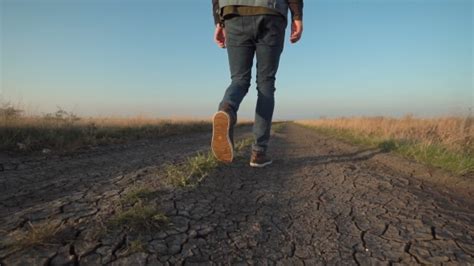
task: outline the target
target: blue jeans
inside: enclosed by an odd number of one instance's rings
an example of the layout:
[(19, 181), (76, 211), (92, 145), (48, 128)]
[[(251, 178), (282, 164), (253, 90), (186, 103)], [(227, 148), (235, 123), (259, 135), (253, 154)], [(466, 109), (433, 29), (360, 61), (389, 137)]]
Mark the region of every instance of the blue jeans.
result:
[(231, 75), (231, 83), (227, 89), (222, 100), (219, 105), (220, 110), (225, 105), (230, 105), (233, 110), (233, 116), (237, 119), (237, 112), (241, 102), (247, 93), (250, 86), (251, 72), (254, 57), (256, 54), (256, 64), (257, 74), (256, 79), (258, 95), (253, 132), (255, 138), (255, 142), (252, 146), (252, 150), (257, 151), (266, 151), (270, 137), (270, 132), (274, 106), (275, 78), (278, 68), (281, 54), (284, 46), (285, 30), (287, 25), (287, 21), (283, 16), (271, 15), (255, 15), (253, 16), (237, 16), (225, 20), (226, 44)]

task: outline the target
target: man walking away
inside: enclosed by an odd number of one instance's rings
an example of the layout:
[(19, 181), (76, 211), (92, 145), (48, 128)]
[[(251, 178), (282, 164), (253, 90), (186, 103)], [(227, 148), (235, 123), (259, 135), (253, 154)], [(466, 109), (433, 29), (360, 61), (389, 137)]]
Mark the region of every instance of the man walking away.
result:
[(213, 115), (213, 132), (211, 145), (213, 153), (218, 160), (229, 163), (233, 161), (234, 153), (233, 129), (237, 119), (237, 113), (239, 106), (250, 86), (252, 64), (255, 55), (257, 74), (256, 79), (258, 95), (253, 130), (255, 141), (252, 145), (252, 153), (249, 166), (256, 167), (265, 167), (273, 162), (266, 153), (270, 136), (270, 132), (274, 107), (275, 78), (279, 64), (280, 57), (284, 46), (285, 30), (288, 23), (288, 10), (291, 10), (291, 32), (290, 41), (295, 44), (301, 37), (303, 29), (302, 17), (303, 13), (303, 0), (212, 0), (214, 20), (216, 26), (214, 39), (218, 46), (227, 50), (231, 76), (231, 83), (228, 87), (218, 107), (218, 111)]

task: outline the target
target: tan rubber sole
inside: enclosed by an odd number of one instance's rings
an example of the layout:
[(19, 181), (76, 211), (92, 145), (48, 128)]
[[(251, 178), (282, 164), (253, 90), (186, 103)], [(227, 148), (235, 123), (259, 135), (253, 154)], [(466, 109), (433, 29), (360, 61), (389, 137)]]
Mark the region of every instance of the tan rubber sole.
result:
[(211, 145), (212, 151), (217, 160), (227, 163), (232, 162), (234, 154), (233, 153), (233, 149), (231, 141), (229, 135), (230, 121), (230, 117), (225, 111), (219, 111), (214, 114), (213, 119), (213, 131)]

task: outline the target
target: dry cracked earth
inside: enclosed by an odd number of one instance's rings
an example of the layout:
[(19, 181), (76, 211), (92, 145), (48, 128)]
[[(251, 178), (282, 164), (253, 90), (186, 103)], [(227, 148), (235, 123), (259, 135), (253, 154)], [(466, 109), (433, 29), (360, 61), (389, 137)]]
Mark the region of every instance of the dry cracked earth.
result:
[[(436, 183), (437, 174), (426, 175), (423, 166), (375, 149), (367, 150), (319, 134), (312, 130), (293, 123), (286, 123), (273, 135), (269, 152), (274, 159), (274, 164), (264, 169), (255, 169), (248, 166), (249, 150), (245, 150), (232, 165), (220, 165), (198, 184), (192, 187), (176, 188), (167, 184), (162, 168), (165, 163), (179, 163), (199, 151), (208, 152), (210, 133), (201, 133), (101, 147), (65, 156), (14, 157), (0, 154), (0, 265), (176, 265), (243, 264), (272, 265), (328, 265), (338, 264), (361, 265), (431, 264), (440, 265), (474, 265), (474, 202), (472, 190), (448, 189)], [(131, 187), (138, 183), (144, 184), (157, 190), (152, 200), (168, 218), (168, 222), (145, 232), (130, 231), (125, 228), (104, 231), (108, 220), (112, 219), (117, 205)], [(17, 245), (18, 236), (40, 232), (40, 224), (50, 225), (54, 236), (34, 245)], [(250, 127), (237, 130), (239, 138), (250, 137)]]

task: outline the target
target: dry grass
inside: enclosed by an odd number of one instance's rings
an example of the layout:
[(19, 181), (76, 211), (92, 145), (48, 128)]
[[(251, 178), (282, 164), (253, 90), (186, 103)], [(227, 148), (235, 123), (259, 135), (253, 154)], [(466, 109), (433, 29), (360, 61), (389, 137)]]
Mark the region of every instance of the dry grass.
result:
[(61, 223), (55, 222), (46, 221), (38, 224), (32, 224), (30, 221), (27, 225), (26, 230), (21, 231), (17, 231), (12, 237), (11, 243), (6, 245), (14, 249), (24, 249), (29, 247), (38, 246), (45, 246), (59, 243), (57, 238), (60, 232), (63, 228)]
[(366, 136), (371, 137), (416, 141), (427, 145), (440, 144), (453, 151), (474, 153), (474, 118), (449, 117), (443, 118), (435, 118), (429, 119), (415, 118), (411, 116), (406, 116), (400, 119), (385, 117), (364, 117), (346, 118), (297, 121), (297, 123), (320, 127), (325, 127), (348, 130), (353, 130)]
[(399, 119), (387, 117), (361, 117), (296, 121), (297, 123), (313, 127), (332, 135), (336, 135), (354, 142), (363, 144), (376, 145), (383, 148), (393, 150), (422, 162), (441, 167), (455, 172), (459, 174), (466, 174), (474, 171), (474, 118), (450, 117), (430, 118), (416, 118), (412, 116), (406, 116)]
[[(175, 117), (171, 119), (158, 119), (141, 116), (135, 117), (105, 117), (83, 118), (59, 108), (58, 111), (40, 116), (24, 116), (22, 111), (14, 108), (7, 104), (0, 104), (0, 150), (5, 150), (13, 152), (26, 152), (41, 151), (48, 152), (53, 151), (66, 152), (89, 146), (117, 143), (121, 143), (132, 140), (147, 138), (157, 138), (191, 132), (211, 131), (211, 120), (200, 120)], [(248, 121), (240, 120), (237, 126), (248, 125)]]
[(6, 113), (5, 108), (0, 108), (0, 149), (3, 150), (22, 152), (41, 151), (46, 149), (56, 151), (70, 151), (87, 146), (92, 146), (115, 143), (120, 143), (131, 140), (145, 138), (156, 138), (190, 132), (195, 132), (211, 130), (211, 125), (210, 121), (200, 120), (191, 120), (179, 119), (175, 120), (163, 119), (156, 119), (143, 117), (127, 118), (80, 118), (63, 110), (59, 110), (55, 113), (42, 116), (20, 116), (21, 113), (12, 111)]

